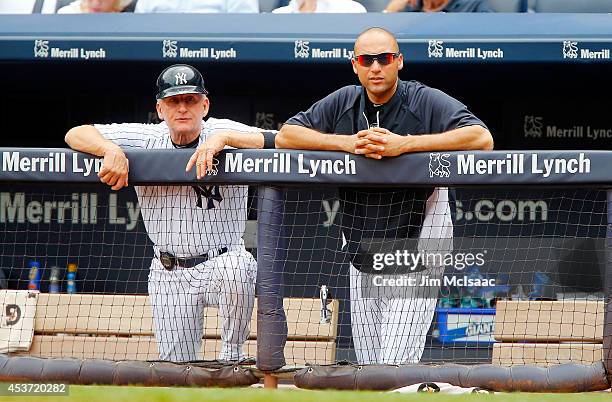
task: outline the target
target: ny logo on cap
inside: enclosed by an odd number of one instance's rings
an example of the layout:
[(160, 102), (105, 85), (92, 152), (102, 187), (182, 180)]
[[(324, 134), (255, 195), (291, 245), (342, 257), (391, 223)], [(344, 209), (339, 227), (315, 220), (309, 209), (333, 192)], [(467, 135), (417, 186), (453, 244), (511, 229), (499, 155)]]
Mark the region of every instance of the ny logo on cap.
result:
[(175, 85), (183, 85), (187, 83), (187, 80), (186, 73), (182, 72), (184, 73), (177, 73), (175, 76)]

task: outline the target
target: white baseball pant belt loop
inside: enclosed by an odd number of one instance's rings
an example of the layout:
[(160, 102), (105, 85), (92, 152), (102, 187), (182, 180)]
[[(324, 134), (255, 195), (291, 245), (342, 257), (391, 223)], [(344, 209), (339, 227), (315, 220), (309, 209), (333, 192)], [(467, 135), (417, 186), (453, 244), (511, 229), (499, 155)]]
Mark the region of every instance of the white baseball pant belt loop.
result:
[(219, 249), (209, 251), (207, 254), (191, 257), (177, 257), (171, 253), (160, 251), (158, 256), (156, 251), (156, 258), (158, 258), (162, 265), (166, 270), (171, 271), (177, 268), (192, 268), (209, 260), (225, 253), (228, 251), (228, 247), (224, 247)]

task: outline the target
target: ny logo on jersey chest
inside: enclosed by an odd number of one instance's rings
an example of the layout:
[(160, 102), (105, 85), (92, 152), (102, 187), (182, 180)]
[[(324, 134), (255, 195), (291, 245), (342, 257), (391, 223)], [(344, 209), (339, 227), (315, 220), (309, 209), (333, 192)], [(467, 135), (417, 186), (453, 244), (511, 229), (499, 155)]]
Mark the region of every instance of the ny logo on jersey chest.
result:
[(219, 186), (215, 185), (211, 186), (196, 185), (198, 186), (193, 186), (197, 198), (196, 207), (203, 208), (202, 197), (207, 198), (207, 204), (206, 209), (215, 209), (215, 202), (219, 203), (224, 199), (221, 195)]

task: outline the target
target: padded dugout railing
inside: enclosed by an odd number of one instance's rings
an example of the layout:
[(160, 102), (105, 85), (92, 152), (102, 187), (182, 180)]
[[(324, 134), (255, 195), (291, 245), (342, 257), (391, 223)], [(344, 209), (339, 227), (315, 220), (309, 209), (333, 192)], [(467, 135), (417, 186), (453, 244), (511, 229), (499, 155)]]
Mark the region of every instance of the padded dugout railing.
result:
[[(380, 162), (346, 154), (290, 151), (262, 151), (242, 150), (228, 152), (219, 156), (219, 173), (205, 179), (205, 183), (243, 183), (259, 185), (258, 306), (257, 314), (258, 368), (264, 371), (274, 371), (285, 366), (284, 348), (287, 337), (287, 324), (283, 304), (283, 282), (280, 278), (284, 253), (282, 226), (279, 220), (285, 206), (282, 197), (285, 186), (305, 185), (362, 186), (484, 186), (488, 185), (533, 187), (541, 186), (607, 188), (612, 182), (609, 169), (610, 153), (597, 151), (547, 152), (465, 152), (437, 154), (424, 153), (404, 156)], [(0, 180), (20, 182), (63, 182), (98, 183), (94, 173), (86, 177), (79, 166), (88, 156), (65, 150), (32, 150), (2, 149), (3, 170), (0, 174)], [(161, 183), (186, 184), (196, 182), (192, 174), (185, 173), (183, 168), (190, 154), (182, 151), (147, 151), (127, 153), (131, 161), (130, 183), (143, 185)], [(610, 339), (612, 335), (610, 297), (610, 264), (607, 263), (605, 275), (603, 309), (596, 310), (605, 315), (602, 331), (603, 359), (600, 365), (582, 367), (585, 377), (610, 374)], [(39, 172), (7, 161), (17, 158), (46, 158), (51, 151), (60, 154), (68, 161), (65, 171)], [(241, 162), (285, 158), (291, 168), (263, 170), (264, 163), (259, 164), (261, 171), (254, 171), (258, 163), (254, 162), (247, 167)], [(354, 375), (360, 374), (360, 388), (368, 388), (367, 374), (372, 368), (365, 368), (346, 375), (336, 386), (342, 388), (351, 383), (356, 384)], [(311, 161), (315, 164), (326, 160), (326, 166), (347, 166), (342, 173), (331, 171), (313, 174)], [(545, 160), (558, 162), (545, 174), (541, 162)], [(500, 168), (502, 161), (514, 161), (516, 168)], [(316, 379), (311, 376), (305, 385), (318, 387)], [(434, 378), (438, 375), (433, 367), (426, 370)], [(563, 373), (552, 366), (547, 375), (557, 373)], [(512, 389), (526, 389), (517, 382)], [(528, 375), (534, 369), (527, 368), (522, 369)], [(434, 164), (441, 157), (444, 163)], [(481, 372), (482, 366), (473, 368)], [(549, 384), (552, 390), (556, 384)], [(373, 372), (376, 378), (380, 373)]]

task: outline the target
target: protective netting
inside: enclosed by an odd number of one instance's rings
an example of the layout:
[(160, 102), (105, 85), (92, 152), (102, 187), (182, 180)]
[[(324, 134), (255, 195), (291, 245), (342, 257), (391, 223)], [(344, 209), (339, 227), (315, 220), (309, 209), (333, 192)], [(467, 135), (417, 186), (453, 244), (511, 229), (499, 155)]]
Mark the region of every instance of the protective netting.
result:
[[(601, 361), (606, 290), (606, 235), (609, 225), (605, 190), (593, 188), (533, 188), (483, 187), (442, 189), (426, 188), (305, 188), (282, 188), (282, 209), (266, 210), (266, 199), (259, 198), (260, 216), (273, 213), (281, 220), (259, 219), (264, 231), (277, 237), (268, 261), (280, 275), (287, 335), (281, 325), (267, 327), (265, 335), (284, 343), (284, 358), (287, 365), (328, 364), (345, 361), (363, 364), (444, 363), (495, 363), (504, 365), (576, 363), (587, 364)], [(131, 189), (114, 193), (99, 185), (84, 186), (18, 185), (4, 183), (0, 192), (1, 253), (0, 262), (10, 289), (3, 292), (2, 351), (50, 357), (102, 358), (110, 360), (163, 360), (182, 361), (206, 359), (239, 360), (256, 355), (262, 328), (257, 328), (255, 288), (257, 266), (249, 252), (257, 251), (255, 200), (243, 186), (139, 186), (140, 203)], [(182, 259), (174, 270), (165, 269), (162, 252)], [(41, 290), (35, 297), (27, 297), (28, 285)], [(31, 262), (39, 263), (38, 273), (30, 279)], [(76, 271), (69, 272), (68, 264), (76, 264)]]
[[(281, 285), (285, 297), (323, 298), (332, 312), (320, 311), (321, 322), (329, 320), (337, 338), (327, 345), (322, 338), (310, 347), (318, 351), (325, 347), (332, 362), (345, 361), (362, 364), (451, 363), (494, 363), (503, 365), (576, 363), (585, 364), (602, 361), (602, 341), (604, 325), (604, 300), (611, 284), (603, 283), (609, 266), (605, 252), (608, 223), (606, 191), (586, 188), (515, 188), (486, 186), (476, 188), (426, 189), (374, 189), (346, 188), (309, 191), (287, 187), (282, 194), (282, 230), (277, 244), (288, 251), (279, 254), (271, 269), (284, 271)], [(297, 305), (294, 311), (284, 308), (287, 319), (304, 313), (305, 305)], [(285, 363), (294, 365), (293, 350), (287, 345), (284, 350)], [(282, 362), (279, 352), (269, 351), (266, 361)], [(269, 331), (283, 333), (283, 326), (270, 326)], [(321, 334), (328, 335), (323, 324), (318, 330)], [(287, 338), (294, 336), (289, 328)]]
[(3, 225), (1, 266), (8, 279), (8, 289), (34, 290), (33, 295), (21, 296), (31, 304), (33, 309), (26, 309), (15, 292), (4, 292), (2, 301), (6, 309), (5, 341), (19, 346), (7, 347), (7, 351), (26, 351), (34, 356), (53, 357), (102, 358), (113, 360), (167, 360), (180, 362), (206, 358), (236, 361), (255, 354), (255, 342), (247, 341), (254, 303), (256, 261), (246, 249), (243, 238), (248, 219), (248, 188), (244, 186), (144, 186), (136, 188), (137, 198), (132, 189), (113, 192), (102, 186), (13, 186), (0, 193), (0, 219)]

